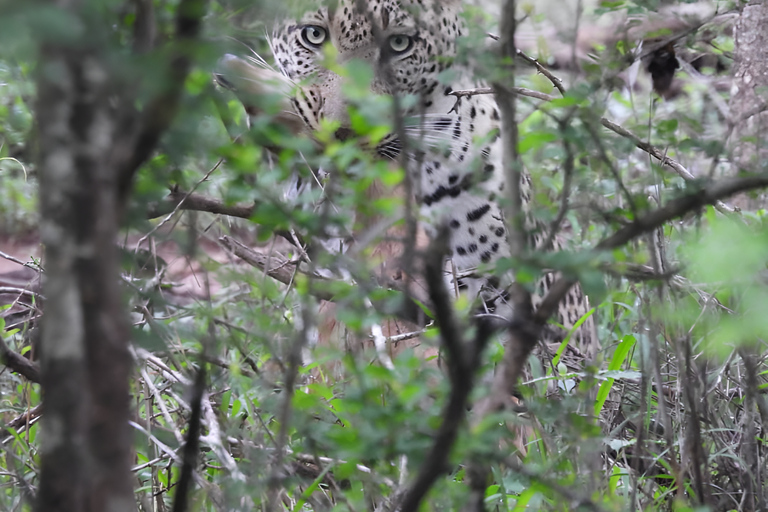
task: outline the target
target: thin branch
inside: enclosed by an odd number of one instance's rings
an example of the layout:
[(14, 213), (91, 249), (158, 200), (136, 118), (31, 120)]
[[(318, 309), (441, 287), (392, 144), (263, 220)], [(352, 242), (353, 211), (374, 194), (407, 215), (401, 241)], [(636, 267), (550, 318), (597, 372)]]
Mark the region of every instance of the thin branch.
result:
[(534, 66), (540, 74), (544, 75), (558, 90), (563, 96), (567, 93), (562, 83), (562, 80), (555, 76), (537, 60), (527, 55), (519, 49), (516, 49), (516, 55), (528, 63)]
[(22, 428), (26, 428), (39, 419), (42, 413), (42, 404), (38, 404), (38, 405), (25, 411), (15, 418), (6, 423), (4, 427), (0, 432), (0, 443), (2, 443), (11, 435), (8, 429), (11, 428), (17, 431)]
[(633, 218), (637, 216), (637, 211), (634, 199), (622, 180), (619, 172), (614, 163), (609, 157), (603, 143), (598, 134), (596, 126), (588, 119), (584, 119), (584, 123), (592, 139), (598, 150), (600, 158), (608, 167), (613, 177), (625, 198), (633, 215)]
[[(724, 198), (749, 190), (768, 187), (768, 174), (758, 174), (753, 176), (725, 179), (713, 182), (695, 191), (670, 201), (662, 207), (655, 209), (622, 228), (603, 240), (595, 246), (595, 251), (606, 251), (622, 246), (641, 235), (660, 227), (666, 222), (683, 216), (707, 205), (712, 205)], [(571, 278), (563, 277), (553, 284), (553, 285), (535, 313), (534, 320), (538, 323), (544, 324), (556, 310), (559, 303), (576, 280)]]
[[(298, 263), (279, 258), (274, 254), (268, 256), (253, 250), (228, 236), (223, 236), (219, 240), (224, 247), (247, 263), (265, 272), (269, 276), (286, 285), (290, 285), (293, 281), (293, 275)], [(409, 323), (420, 325), (424, 324), (424, 315), (421, 304), (416, 300), (412, 298), (412, 294), (406, 295), (404, 291), (405, 283), (391, 279), (381, 278), (379, 285), (403, 293), (404, 299), (397, 311), (392, 311), (390, 301), (372, 301), (373, 307), (380, 313), (387, 315), (393, 315)], [(339, 285), (353, 286), (341, 280), (331, 280), (299, 269), (298, 272), (314, 281), (321, 281), (334, 284), (337, 290)], [(334, 294), (311, 286), (310, 294), (320, 300), (333, 301)], [(368, 281), (359, 281), (356, 285), (362, 287), (369, 294)]]
[[(602, 125), (617, 134), (632, 141), (638, 149), (644, 151), (660, 162), (661, 165), (669, 167), (686, 181), (695, 181), (697, 178), (681, 164), (651, 144), (646, 142), (631, 132), (603, 116), (600, 120)], [(553, 101), (555, 97), (547, 94), (525, 89), (510, 87), (509, 90), (518, 94), (532, 97), (546, 101)], [(467, 90), (453, 91), (453, 95), (460, 97), (494, 93), (492, 88), (477, 88)], [(719, 201), (714, 206), (723, 213), (733, 213), (738, 210)], [(561, 80), (547, 72), (546, 76), (557, 86), (561, 84)], [(751, 112), (750, 116), (765, 110), (766, 106), (763, 105)], [(620, 185), (625, 196), (630, 197), (628, 193), (619, 181)], [(528, 57), (532, 61), (536, 62), (540, 66), (537, 61)], [(611, 167), (612, 173), (615, 168)]]
[(38, 271), (43, 270), (38, 266), (32, 263), (28, 262), (24, 262), (0, 250), (0, 257), (18, 264), (32, 269)]
[(458, 435), (458, 431), (466, 416), (468, 399), (474, 384), (474, 375), (480, 363), (480, 355), (492, 332), (485, 323), (481, 322), (478, 326), (477, 336), (471, 347), (472, 355), (468, 354), (462, 337), (463, 329), (457, 324), (452, 305), (451, 296), (446, 287), (443, 272), (443, 262), (448, 249), (448, 233), (445, 226), (430, 245), (426, 257), (425, 279), (442, 342), (446, 351), (449, 377), (451, 381), (451, 391), (442, 415), (442, 423), (434, 437), (434, 441), (413, 483), (404, 496), (401, 506), (396, 509), (400, 512), (417, 512), (424, 497), (440, 476), (448, 471), (448, 458)]
[(634, 62), (644, 59), (659, 50), (667, 46), (696, 32), (704, 26), (708, 24), (717, 17), (726, 14), (715, 11), (712, 15), (689, 28), (655, 43), (648, 45), (646, 49), (641, 54), (626, 64), (630, 65)]
[[(116, 173), (120, 202), (124, 202), (129, 193), (134, 174), (140, 165), (147, 160), (156, 147), (162, 135), (170, 125), (176, 114), (183, 91), (184, 83), (191, 67), (193, 59), (193, 54), (206, 10), (206, 2), (202, 0), (181, 0), (176, 10), (175, 31), (175, 39), (171, 56), (167, 67), (168, 71), (159, 81), (162, 90), (144, 106), (138, 126), (131, 120), (126, 120), (123, 124), (123, 132), (118, 137), (124, 140), (114, 142), (114, 150), (111, 156), (110, 167), (116, 169)], [(129, 115), (132, 119), (132, 111)]]
[(165, 197), (162, 201), (150, 204), (147, 209), (147, 218), (152, 219), (166, 215), (179, 210), (185, 210), (198, 211), (224, 215), (240, 218), (248, 219), (252, 216), (256, 206), (252, 204), (228, 205), (224, 201), (199, 194), (191, 192), (186, 192), (175, 186), (170, 191), (169, 195)]
[(44, 300), (44, 296), (38, 293), (31, 290), (20, 288), (14, 287), (0, 286), (0, 293), (15, 294), (20, 295), (25, 295), (37, 300)]
[[(146, 239), (147, 239), (154, 233), (165, 225), (182, 206), (185, 202), (188, 196), (194, 193), (197, 188), (204, 182), (208, 180), (212, 173), (216, 171), (225, 160), (221, 157), (217, 162), (201, 179), (197, 181), (193, 187), (175, 207), (164, 219), (152, 228), (149, 232), (142, 236), (136, 244), (137, 250)], [(174, 187), (174, 191), (178, 192), (178, 187)]]
[[(198, 211), (246, 219), (250, 219), (256, 209), (256, 204), (244, 204), (230, 205), (219, 199), (191, 192), (184, 191), (174, 185), (167, 196), (158, 202), (150, 203), (147, 208), (146, 217), (152, 219), (171, 214), (177, 211)], [(306, 243), (302, 236), (292, 231), (286, 230), (275, 230), (275, 234), (280, 236), (293, 245), (298, 247), (305, 251)]]
[(548, 227), (546, 239), (538, 249), (546, 251), (550, 249), (560, 229), (562, 223), (568, 211), (570, 197), (572, 186), (572, 181), (574, 170), (575, 156), (571, 142), (568, 139), (566, 132), (567, 126), (565, 122), (560, 122), (559, 126), (562, 137), (562, 142), (565, 153), (565, 159), (563, 163), (563, 187), (560, 196), (560, 203), (558, 211), (555, 217)]
[[(643, 150), (651, 156), (659, 161), (661, 165), (667, 166), (673, 170), (686, 181), (695, 181), (697, 178), (678, 162), (670, 158), (664, 153), (649, 143), (644, 141), (634, 134), (622, 127), (605, 118), (601, 118), (601, 124), (605, 127), (621, 136), (630, 140), (634, 143), (637, 148)], [(732, 207), (721, 202), (717, 201), (714, 206), (720, 211), (724, 213), (734, 213), (736, 210)]]
[(191, 412), (186, 441), (182, 454), (182, 464), (179, 479), (177, 483), (172, 512), (186, 512), (188, 508), (188, 500), (193, 480), (194, 471), (197, 465), (199, 453), (203, 396), (205, 388), (205, 365), (202, 363), (195, 380), (191, 400)]
[[(509, 90), (518, 95), (549, 101), (556, 99), (556, 97), (539, 91), (521, 87), (510, 87)], [(493, 94), (494, 90), (489, 87), (483, 87), (479, 88), (462, 90), (455, 90), (449, 93), (449, 94), (459, 98), (485, 94)]]
[(2, 336), (0, 336), (0, 361), (7, 366), (10, 370), (23, 376), (32, 382), (36, 383), (40, 383), (40, 371), (39, 366), (13, 351), (8, 346), (5, 342)]
[[(286, 285), (292, 284), (298, 262), (289, 261), (277, 256), (276, 254), (266, 255), (253, 250), (234, 239), (228, 236), (222, 236), (218, 240), (225, 248), (247, 263), (261, 270), (274, 279)], [(332, 301), (333, 296), (329, 292), (313, 289), (313, 295), (320, 300)], [(299, 270), (299, 272), (313, 280), (323, 280), (331, 282), (320, 276), (311, 275), (306, 272)]]

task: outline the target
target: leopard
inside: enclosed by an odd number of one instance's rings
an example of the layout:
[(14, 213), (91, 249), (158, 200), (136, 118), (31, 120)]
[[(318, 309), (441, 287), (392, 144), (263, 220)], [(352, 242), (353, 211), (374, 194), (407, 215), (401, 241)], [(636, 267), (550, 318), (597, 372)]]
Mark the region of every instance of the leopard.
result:
[[(429, 238), (443, 225), (450, 233), (446, 259), (446, 285), (480, 300), (485, 311), (509, 311), (506, 293), (496, 278), (477, 276), (476, 269), (491, 268), (499, 259), (509, 257), (508, 231), (501, 200), (505, 193), (502, 153), (500, 111), (493, 95), (456, 96), (453, 92), (485, 86), (466, 66), (457, 62), (457, 42), (467, 34), (459, 0), (340, 0), (309, 12), (299, 19), (279, 22), (268, 39), (277, 71), (272, 73), (283, 89), (291, 89), (283, 120), (295, 130), (310, 134), (322, 128), (324, 122), (333, 121), (339, 125), (333, 136), (342, 141), (353, 136), (343, 86), (345, 77), (323, 65), (331, 45), (336, 63), (342, 65), (354, 59), (366, 62), (373, 71), (370, 94), (415, 99), (400, 108), (401, 128), (385, 136), (371, 150), (381, 159), (404, 159), (412, 184), (412, 199), (418, 204), (420, 224)], [(594, 317), (589, 315), (591, 307), (579, 284), (573, 287), (558, 308), (557, 322), (568, 331), (581, 322), (572, 337), (587, 357), (593, 357), (596, 340)], [(520, 189), (526, 230), (534, 248), (560, 249), (563, 236), (548, 237), (545, 224), (534, 217), (532, 176), (523, 172)], [(558, 275), (548, 271), (540, 280), (534, 294), (535, 307)], [(230, 68), (242, 67), (242, 63), (230, 58)], [(268, 67), (261, 64), (262, 81)]]

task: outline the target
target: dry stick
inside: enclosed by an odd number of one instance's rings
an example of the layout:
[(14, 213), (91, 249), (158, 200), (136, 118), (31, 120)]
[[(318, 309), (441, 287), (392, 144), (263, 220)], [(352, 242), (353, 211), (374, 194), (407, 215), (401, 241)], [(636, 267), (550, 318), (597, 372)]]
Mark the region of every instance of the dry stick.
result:
[[(46, 298), (44, 296), (38, 293), (31, 290), (21, 288), (13, 287), (0, 286), (0, 293), (15, 294), (21, 295), (25, 295), (37, 300), (43, 300)], [(20, 300), (19, 296), (16, 300)]]
[[(230, 205), (219, 199), (181, 190), (178, 186), (174, 186), (163, 200), (149, 204), (146, 213), (147, 219), (153, 219), (179, 210), (188, 211), (198, 211), (229, 216), (246, 219), (250, 219), (255, 211), (256, 204), (242, 204)], [(288, 230), (276, 230), (275, 233), (293, 245), (303, 250), (306, 243), (301, 236)]]
[[(212, 173), (216, 171), (225, 160), (222, 156), (217, 162), (192, 188), (176, 205), (172, 211), (161, 221), (156, 225), (146, 234), (139, 239), (136, 245), (137, 249), (141, 244), (155, 232), (161, 228), (170, 221), (173, 216), (183, 205), (189, 195), (193, 194), (196, 189), (204, 182), (208, 180)], [(178, 187), (175, 187), (175, 191), (178, 192)]]
[(229, 205), (221, 200), (205, 196), (191, 192), (186, 192), (174, 186), (166, 197), (162, 201), (150, 204), (147, 209), (147, 218), (151, 219), (159, 217), (178, 210), (188, 210), (205, 212), (226, 215), (239, 218), (249, 219), (253, 214), (256, 207), (252, 204)]
[[(674, 481), (678, 496), (682, 496), (685, 486), (685, 469), (681, 468), (681, 464), (677, 454), (671, 417), (667, 405), (667, 400), (662, 394), (658, 392), (658, 415), (663, 427), (663, 437), (666, 443), (666, 456)], [(663, 389), (664, 385), (661, 372), (661, 362), (657, 340), (666, 338), (660, 327), (659, 322), (650, 321), (650, 326), (649, 358), (652, 366), (653, 376), (659, 389)], [(660, 228), (646, 232), (648, 240), (647, 244), (650, 250), (652, 266), (657, 274), (665, 271), (667, 265), (658, 238), (660, 234)], [(656, 292), (659, 303), (663, 303), (665, 284), (663, 284), (650, 292)], [(648, 311), (647, 317), (651, 320), (652, 315), (649, 299), (644, 306)]]
[[(517, 95), (529, 97), (546, 101), (552, 101), (556, 99), (556, 97), (542, 92), (520, 87), (508, 87), (509, 91)], [(463, 97), (468, 97), (485, 94), (493, 94), (494, 90), (489, 87), (484, 87), (480, 88), (463, 90), (456, 90), (451, 92), (450, 95), (456, 96), (457, 100)], [(454, 111), (458, 105), (458, 101), (457, 103), (451, 111)]]
[(517, 56), (521, 58), (528, 63), (534, 66), (540, 74), (544, 75), (558, 90), (562, 95), (566, 95), (566, 90), (562, 84), (562, 80), (555, 76), (537, 60), (527, 55), (519, 49), (515, 50)]
[[(293, 281), (298, 263), (282, 259), (275, 254), (268, 256), (253, 250), (234, 239), (228, 236), (222, 236), (218, 240), (225, 248), (247, 263), (265, 272), (266, 275), (286, 285), (290, 285)], [(330, 301), (334, 298), (332, 294), (315, 289), (312, 290), (313, 295), (320, 300)], [(319, 280), (330, 281), (320, 276), (312, 275), (299, 269), (299, 273), (313, 280)]]
[[(273, 278), (286, 285), (290, 285), (294, 277), (294, 272), (298, 272), (313, 282), (321, 281), (331, 283), (335, 282), (340, 284), (351, 285), (341, 280), (335, 281), (298, 269), (298, 263), (277, 258), (274, 254), (270, 257), (258, 252), (227, 236), (223, 236), (219, 240), (224, 247), (247, 263), (263, 271)], [(423, 320), (423, 312), (419, 303), (404, 292), (404, 282), (387, 279), (382, 279), (381, 285), (404, 294), (404, 299), (399, 309), (393, 312), (386, 302), (372, 301), (374, 308), (382, 314), (396, 316), (402, 320), (415, 324), (420, 324)], [(333, 301), (334, 294), (311, 286), (309, 293), (319, 300)], [(362, 281), (355, 284), (361, 287), (367, 287), (369, 283)], [(275, 266), (271, 263), (275, 261), (280, 263)]]
[(608, 167), (611, 173), (618, 185), (627, 202), (633, 217), (637, 217), (637, 211), (635, 201), (621, 178), (619, 171), (614, 164), (614, 162), (610, 159), (593, 123), (588, 120), (584, 120), (584, 123), (592, 139), (598, 150), (601, 159)]

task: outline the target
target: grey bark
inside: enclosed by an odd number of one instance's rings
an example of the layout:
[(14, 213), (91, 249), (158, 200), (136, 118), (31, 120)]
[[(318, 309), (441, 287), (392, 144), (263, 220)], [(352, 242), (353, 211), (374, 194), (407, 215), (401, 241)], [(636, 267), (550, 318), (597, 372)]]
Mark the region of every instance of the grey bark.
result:
[(38, 82), (39, 92), (37, 117), (40, 129), (41, 151), (39, 160), (41, 220), (41, 237), (45, 247), (46, 272), (43, 290), (47, 299), (42, 324), (41, 362), (44, 409), (41, 454), (41, 479), (37, 508), (46, 511), (127, 511), (135, 509), (130, 468), (132, 442), (128, 425), (130, 356), (128, 352), (129, 328), (121, 302), (118, 280), (118, 261), (114, 241), (118, 228), (115, 177), (106, 161), (115, 131), (108, 107), (109, 87), (108, 73), (91, 51), (58, 46), (44, 49)]
[(768, 101), (768, 2), (752, 0), (744, 6), (735, 27), (734, 79), (730, 104), (733, 132), (730, 140), (736, 167), (757, 172), (764, 171), (768, 162), (768, 141), (764, 132), (768, 125), (768, 112), (764, 112)]
[[(765, 172), (768, 168), (768, 139), (764, 131), (768, 126), (768, 29), (768, 4), (762, 0), (751, 0), (743, 5), (737, 22), (734, 28), (735, 48), (734, 78), (730, 105), (732, 134), (729, 142), (733, 158), (734, 172)], [(752, 340), (742, 340), (746, 344), (738, 350), (745, 366), (745, 375), (743, 385), (745, 390), (744, 417), (746, 435), (740, 440), (739, 450), (744, 462), (739, 482), (744, 493), (742, 500), (743, 510), (764, 510), (766, 506), (766, 494), (763, 484), (764, 462), (756, 442), (756, 426), (759, 421), (756, 409), (760, 400), (755, 363), (757, 356), (751, 346)], [(765, 208), (766, 194), (762, 193), (757, 196), (738, 198), (737, 205), (750, 210)]]
[[(115, 243), (135, 172), (151, 154), (176, 113), (205, 9), (205, 0), (181, 0), (177, 7), (175, 40), (166, 54), (167, 60), (153, 68), (151, 78), (156, 79), (156, 94), (137, 109), (136, 85), (150, 77), (139, 70), (134, 83), (125, 84), (127, 74), (115, 73), (117, 59), (125, 58), (122, 50), (110, 47), (115, 36), (109, 32), (114, 21), (103, 16), (110, 14), (91, 2), (60, 0), (57, 5), (84, 28), (75, 35), (42, 44), (38, 72), (38, 100), (36, 116), (41, 148), (38, 160), (40, 184), (41, 238), (45, 246), (44, 314), (42, 322), (41, 376), (44, 410), (41, 439), (41, 478), (36, 503), (36, 511), (99, 512), (135, 511), (131, 466), (133, 450), (130, 426), (130, 328), (121, 295), (118, 252)], [(151, 2), (145, 2), (137, 23), (146, 26), (135, 51), (144, 52), (152, 46)]]

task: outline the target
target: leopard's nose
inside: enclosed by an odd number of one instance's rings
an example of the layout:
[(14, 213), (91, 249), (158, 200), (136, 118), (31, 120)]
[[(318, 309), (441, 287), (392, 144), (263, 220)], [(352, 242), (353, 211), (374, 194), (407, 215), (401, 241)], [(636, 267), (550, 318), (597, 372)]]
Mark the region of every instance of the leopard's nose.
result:
[(348, 128), (342, 127), (336, 130), (334, 134), (335, 138), (340, 141), (343, 142), (354, 136), (354, 131)]

